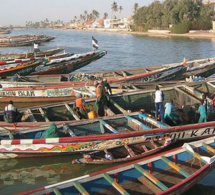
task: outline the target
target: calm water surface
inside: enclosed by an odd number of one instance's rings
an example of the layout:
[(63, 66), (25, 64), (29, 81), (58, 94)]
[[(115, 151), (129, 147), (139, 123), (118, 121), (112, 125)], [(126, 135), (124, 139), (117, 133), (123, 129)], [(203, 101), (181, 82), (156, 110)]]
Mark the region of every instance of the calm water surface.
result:
[[(59, 46), (65, 48), (66, 52), (77, 53), (81, 53), (91, 51), (92, 49), (91, 37), (94, 36), (99, 42), (99, 46), (101, 50), (107, 50), (108, 54), (101, 59), (77, 71), (85, 72), (120, 69), (170, 63), (181, 62), (184, 57), (188, 60), (200, 59), (205, 58), (215, 57), (215, 39), (194, 39), (183, 37), (154, 37), (125, 34), (118, 34), (99, 32), (90, 32), (71, 30), (39, 29), (28, 29), (26, 30), (15, 30), (9, 35), (34, 34), (44, 34), (57, 37), (53, 41), (44, 43), (40, 46), (40, 50), (53, 48)], [(71, 155), (71, 156), (37, 158), (4, 160), (0, 160), (0, 194), (13, 194), (73, 178), (111, 166), (112, 165), (104, 165), (100, 166), (96, 165), (72, 165), (70, 162), (78, 156)], [(188, 192), (185, 194), (215, 194), (215, 171), (214, 171)], [(32, 51), (32, 47), (23, 47), (19, 48), (0, 48), (1, 53), (23, 52)]]

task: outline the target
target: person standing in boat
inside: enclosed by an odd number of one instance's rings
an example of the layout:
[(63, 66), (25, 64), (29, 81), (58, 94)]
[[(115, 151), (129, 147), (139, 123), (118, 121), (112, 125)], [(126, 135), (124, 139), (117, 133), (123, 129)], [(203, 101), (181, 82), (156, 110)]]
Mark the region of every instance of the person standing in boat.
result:
[(112, 91), (109, 83), (108, 83), (106, 78), (103, 78), (102, 82), (100, 83), (103, 85), (105, 96), (105, 102), (108, 107), (110, 107), (110, 96), (112, 96)]
[[(173, 125), (179, 125), (180, 121), (180, 120), (177, 114), (176, 113), (175, 107), (174, 106), (173, 101), (171, 98), (170, 102), (167, 102), (164, 107), (165, 107), (164, 119), (167, 124), (171, 125), (173, 123)], [(169, 124), (170, 122), (171, 124)]]
[(198, 111), (197, 111), (200, 115), (198, 123), (207, 122), (207, 114), (206, 109), (204, 105), (204, 101), (202, 100), (201, 99), (201, 104), (198, 109)]
[(155, 91), (156, 89), (155, 94), (155, 117), (157, 121), (158, 119), (158, 113), (159, 109), (160, 111), (161, 122), (164, 122), (164, 110), (163, 105), (164, 95), (162, 91), (160, 90), (158, 86), (156, 86)]
[(203, 105), (205, 106), (206, 114), (206, 115), (208, 119), (208, 115), (210, 110), (210, 104), (207, 98), (207, 97), (206, 93), (203, 93), (202, 95)]
[(76, 102), (75, 100), (75, 105), (77, 109), (78, 113), (80, 117), (86, 119), (87, 117), (87, 113), (86, 104), (83, 98), (82, 99), (82, 94), (78, 94), (77, 97)]
[(18, 122), (20, 114), (18, 111), (18, 109), (13, 105), (13, 101), (9, 101), (9, 104), (5, 107), (4, 112), (4, 121), (10, 123)]
[(96, 81), (94, 82), (96, 95), (97, 99), (95, 105), (97, 112), (99, 116), (104, 116), (104, 110), (105, 94), (104, 87), (102, 86), (101, 81), (97, 82), (99, 81)]
[(39, 46), (38, 42), (34, 42), (34, 52), (40, 52)]

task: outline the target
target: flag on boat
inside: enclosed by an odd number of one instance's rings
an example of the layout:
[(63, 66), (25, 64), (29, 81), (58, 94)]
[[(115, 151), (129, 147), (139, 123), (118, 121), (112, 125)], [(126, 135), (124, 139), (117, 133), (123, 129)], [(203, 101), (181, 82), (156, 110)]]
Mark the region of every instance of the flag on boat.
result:
[(98, 49), (98, 42), (92, 35), (92, 42), (93, 48)]

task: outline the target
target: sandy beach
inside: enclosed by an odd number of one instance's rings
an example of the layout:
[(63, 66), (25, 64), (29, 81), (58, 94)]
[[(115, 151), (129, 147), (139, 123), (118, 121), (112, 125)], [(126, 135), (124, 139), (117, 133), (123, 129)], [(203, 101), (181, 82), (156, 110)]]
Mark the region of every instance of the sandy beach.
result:
[(166, 37), (170, 37), (174, 36), (181, 37), (200, 38), (213, 39), (215, 38), (215, 31), (192, 31), (188, 33), (184, 34), (178, 34), (168, 33), (160, 31), (154, 32), (138, 32), (130, 31), (126, 29), (113, 29), (95, 28), (87, 28), (85, 29), (79, 29), (79, 30), (101, 32), (111, 33), (128, 34), (140, 35), (147, 36), (152, 36), (159, 37), (157, 36)]

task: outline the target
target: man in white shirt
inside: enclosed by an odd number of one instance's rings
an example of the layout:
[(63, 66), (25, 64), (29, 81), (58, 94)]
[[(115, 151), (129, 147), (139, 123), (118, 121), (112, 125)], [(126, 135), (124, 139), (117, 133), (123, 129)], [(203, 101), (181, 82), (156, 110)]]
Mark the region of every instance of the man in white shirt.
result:
[(162, 122), (164, 122), (164, 110), (163, 105), (164, 95), (162, 91), (161, 92), (158, 86), (156, 86), (155, 97), (155, 117), (157, 121), (158, 117), (158, 110), (160, 110), (161, 123)]
[(34, 42), (34, 52), (39, 52), (40, 50), (39, 51), (39, 46), (37, 42)]

